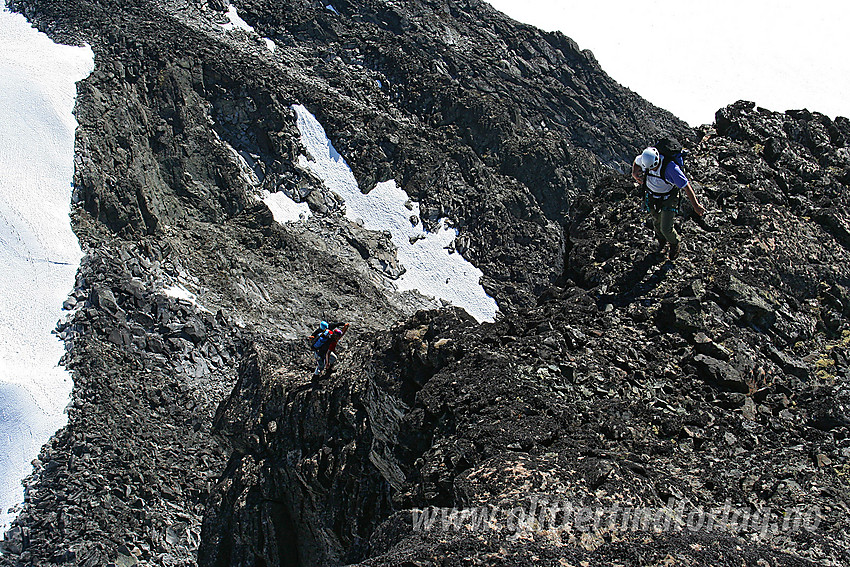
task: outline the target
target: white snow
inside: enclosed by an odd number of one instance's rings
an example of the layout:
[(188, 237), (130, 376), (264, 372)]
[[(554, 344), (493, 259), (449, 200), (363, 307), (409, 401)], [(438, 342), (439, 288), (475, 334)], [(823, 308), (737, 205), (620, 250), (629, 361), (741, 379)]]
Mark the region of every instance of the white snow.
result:
[(162, 292), (167, 296), (186, 301), (190, 303), (197, 304), (197, 300), (195, 295), (184, 287), (178, 284), (174, 284), (163, 289)]
[[(229, 21), (225, 24), (219, 24), (224, 31), (231, 31), (235, 29), (240, 29), (255, 37), (259, 37), (254, 28), (251, 26), (240, 17), (236, 8), (232, 5), (228, 5), (228, 9), (227, 16)], [(277, 47), (274, 41), (269, 38), (261, 38), (269, 51), (273, 53)]]
[(293, 222), (307, 219), (311, 214), (308, 204), (304, 202), (298, 204), (292, 199), (282, 192), (271, 193), (265, 189), (262, 194), (262, 200), (272, 212), (275, 221), (282, 224), (288, 222)]
[[(265, 203), (272, 213), (275, 221), (282, 224), (288, 222), (306, 220), (312, 214), (306, 202), (297, 203), (283, 192), (272, 193), (267, 190), (262, 190), (259, 196), (254, 197)], [(256, 188), (260, 185), (259, 180), (245, 157), (226, 141), (221, 140), (229, 149), (240, 164), (240, 170), (246, 182)]]
[[(280, 223), (292, 222), (306, 220), (311, 214), (308, 203), (297, 203), (283, 192), (272, 193), (267, 190), (262, 190), (259, 196), (254, 197), (265, 203), (272, 212), (274, 220)], [(245, 156), (227, 142), (218, 138), (228, 148), (239, 162), (242, 174), (246, 182), (254, 187), (259, 188), (260, 182)]]
[(229, 22), (226, 24), (220, 24), (225, 31), (230, 31), (237, 28), (245, 31), (251, 34), (255, 34), (255, 30), (240, 17), (237, 10), (233, 5), (229, 5), (227, 15)]
[(209, 309), (204, 306), (198, 299), (197, 295), (185, 287), (183, 284), (187, 279), (197, 284), (197, 279), (192, 276), (183, 276), (179, 277), (177, 282), (166, 286), (161, 283), (159, 284), (164, 286), (159, 290), (163, 295), (193, 304), (199, 310), (208, 313), (213, 313)]
[(326, 10), (330, 11), (338, 15), (339, 15), (339, 13), (335, 8), (333, 5), (329, 4), (327, 5), (326, 6)]
[(644, 0), (638, 3), (618, 0), (598, 0), (590, 2), (564, 2), (560, 0), (487, 0), (491, 5), (515, 19), (550, 31), (559, 30), (577, 42), (582, 49), (590, 49), (604, 70), (614, 79), (653, 103), (670, 111), (693, 126), (712, 123), (717, 110), (740, 99), (753, 101), (762, 107), (777, 111), (806, 108), (833, 117), (850, 115), (850, 35), (845, 31), (850, 15), (850, 3), (830, 0), (811, 0), (804, 3), (788, 0), (715, 0), (711, 2), (688, 2), (681, 0)]
[(67, 421), (63, 411), (68, 402), (72, 385), (71, 377), (58, 363), (65, 348), (52, 332), (62, 315), (61, 305), (73, 287), (82, 252), (70, 226), (69, 214), (76, 123), (72, 113), (76, 91), (75, 82), (84, 78), (94, 69), (92, 49), (57, 45), (29, 25), (23, 17), (2, 8), (0, 12), (0, 191), (0, 309), (0, 531), (5, 530), (15, 515), (8, 510), (23, 501), (22, 479), (32, 472), (31, 462), (38, 454), (41, 446)]
[(303, 105), (296, 105), (297, 122), (301, 135), (301, 141), (309, 155), (299, 157), (299, 165), (319, 176), (327, 186), (345, 200), (347, 219), (361, 223), (367, 229), (390, 232), (398, 253), (398, 259), (407, 270), (396, 283), (400, 290), (417, 290), (426, 295), (436, 297), (463, 308), (479, 321), (493, 321), (498, 310), (497, 304), (484, 290), (480, 284), (481, 271), (467, 261), (458, 253), (447, 250), (457, 235), (457, 231), (446, 226), (445, 219), (440, 220), (440, 230), (434, 234), (423, 230), (421, 222), (414, 225), (410, 217), (419, 217), (419, 204), (411, 201), (406, 193), (392, 180), (379, 184), (366, 195), (361, 192), (351, 170), (327, 137), (323, 127)]

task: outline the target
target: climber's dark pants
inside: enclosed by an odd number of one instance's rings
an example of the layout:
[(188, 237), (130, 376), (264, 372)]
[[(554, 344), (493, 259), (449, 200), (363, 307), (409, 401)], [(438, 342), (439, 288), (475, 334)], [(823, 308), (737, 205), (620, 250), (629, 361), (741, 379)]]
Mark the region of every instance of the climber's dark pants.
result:
[(317, 351), (314, 351), (314, 355), (316, 359), (317, 365), (314, 375), (319, 375), (324, 370), (325, 366), (325, 359), (327, 355), (328, 364), (332, 367), (336, 363), (337, 359), (336, 355), (332, 352), (328, 353), (321, 353)]
[(679, 235), (675, 229), (674, 225), (674, 221), (678, 199), (674, 195), (660, 201), (650, 196), (648, 199), (648, 208), (653, 221), (653, 226), (656, 236), (659, 241), (665, 240), (672, 245), (678, 244), (680, 240)]

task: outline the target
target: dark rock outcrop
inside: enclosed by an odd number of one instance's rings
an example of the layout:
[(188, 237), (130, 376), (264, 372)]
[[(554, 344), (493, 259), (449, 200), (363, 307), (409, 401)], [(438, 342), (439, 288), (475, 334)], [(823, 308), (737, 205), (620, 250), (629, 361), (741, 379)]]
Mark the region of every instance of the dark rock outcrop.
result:
[[(464, 256), (485, 272), (485, 286), (504, 306), (528, 304), (557, 277), (563, 264), (563, 221), (574, 197), (596, 184), (605, 164), (623, 170), (635, 148), (665, 130), (686, 138), (694, 136), (683, 123), (612, 81), (599, 67), (592, 55), (561, 34), (546, 34), (508, 19), (483, 2), (342, 2), (331, 10), (316, 2), (248, 2), (239, 5), (240, 14), (260, 35), (222, 31), (223, 14), (213, 5), (142, 2), (124, 7), (42, 0), (12, 2), (13, 7), (61, 38), (71, 37), (93, 44), (100, 64), (80, 88), (79, 144), (86, 148), (78, 164), (75, 183), (79, 200), (90, 214), (119, 234), (155, 233), (161, 224), (192, 230), (193, 223), (221, 222), (245, 211), (255, 190), (283, 191), (299, 200), (323, 204), (327, 199), (306, 197), (320, 187), (293, 162), (300, 152), (291, 104), (303, 102), (318, 118), (366, 192), (379, 181), (394, 178), (422, 208), (423, 221), (431, 227), (438, 217), (448, 217), (460, 233)], [(274, 39), (278, 47), (272, 54), (259, 37)], [(241, 171), (238, 153), (252, 171)]]
[[(850, 451), (846, 442), (847, 350), (847, 249), (807, 209), (800, 209), (777, 182), (773, 202), (759, 203), (734, 176), (735, 171), (751, 176), (751, 184), (764, 186), (784, 173), (745, 145), (748, 139), (711, 133), (692, 152), (692, 175), (711, 211), (704, 220), (685, 212), (681, 223), (688, 253), (673, 266), (661, 263), (640, 209), (641, 198), (628, 179), (612, 176), (595, 188), (592, 207), (576, 202), (565, 281), (542, 294), (537, 307), (504, 316), (498, 323), (476, 326), (450, 316), (424, 312), (380, 337), (361, 340), (347, 351), (346, 367), (327, 381), (235, 389), (243, 405), (222, 406), (230, 442), (244, 447), (246, 438), (260, 441), (239, 457), (267, 473), (259, 477), (237, 471), (222, 486), (206, 519), (204, 533), (216, 545), (238, 517), (262, 518), (263, 510), (245, 502), (261, 486), (266, 501), (287, 502), (291, 511), (324, 510), (313, 521), (303, 515), (283, 537), (291, 564), (314, 564), (318, 548), (329, 563), (359, 562), (365, 565), (460, 564), (466, 560), (513, 564), (647, 564), (672, 558), (675, 563), (734, 565), (760, 560), (779, 565), (842, 564), (848, 560), (843, 512), (848, 494), (841, 475)], [(680, 510), (678, 529), (635, 528), (635, 510), (662, 510)], [(807, 120), (795, 114), (775, 115), (741, 102), (722, 111), (749, 123)], [(262, 442), (267, 426), (244, 418), (282, 403), (289, 420), (275, 417), (275, 428), (289, 433)], [(548, 520), (553, 504), (610, 515), (593, 530), (561, 511)], [(286, 563), (240, 538), (238, 564)], [(351, 470), (365, 486), (379, 485), (353, 510), (338, 499), (360, 494), (346, 481)], [(362, 419), (350, 432), (343, 448), (326, 424), (339, 424), (339, 415)], [(269, 383), (282, 371), (256, 365), (242, 379)], [(836, 199), (847, 199), (837, 166), (814, 172), (839, 188)], [(217, 564), (219, 544), (201, 553), (202, 564)], [(738, 521), (720, 527), (716, 522), (724, 510), (736, 510)], [(304, 423), (322, 427), (322, 435), (305, 434)], [(303, 408), (324, 408), (305, 421)], [(793, 151), (804, 152), (790, 135), (785, 137)], [(512, 510), (524, 515), (525, 523), (506, 514)], [(316, 404), (342, 394), (346, 400)], [(813, 191), (809, 197), (819, 204), (824, 197)], [(813, 514), (788, 520), (804, 509)]]
[[(73, 314), (59, 328), (76, 385), (68, 424), (43, 450), (28, 484), (26, 507), (5, 540), (0, 564), (307, 565), (613, 564), (770, 565), (846, 564), (850, 398), (848, 382), (850, 122), (806, 111), (774, 113), (741, 101), (717, 112), (716, 124), (695, 131), (615, 83), (568, 38), (512, 22), (479, 0), (245, 1), (234, 4), (256, 33), (225, 29), (227, 4), (217, 1), (14, 0), (9, 4), (57, 40), (90, 43), (96, 54), (96, 69), (79, 87), (74, 227), (87, 253), (66, 306)], [(349, 223), (333, 190), (297, 164), (303, 151), (292, 108), (298, 102), (317, 116), (365, 191), (392, 177), (421, 205), (423, 224), (447, 217), (460, 233), (454, 247), (485, 273), (481, 282), (501, 306), (498, 321), (479, 325), (462, 311), (392, 287), (400, 268), (385, 236)], [(698, 219), (684, 202), (678, 221), (686, 247), (676, 264), (663, 264), (641, 209), (642, 197), (625, 171), (635, 152), (662, 131), (677, 135), (690, 149), (689, 173), (709, 213)], [(312, 357), (301, 340), (320, 318), (351, 321), (335, 373), (309, 382)], [(310, 220), (280, 225), (257, 196), (279, 190), (312, 208)], [(689, 523), (716, 511), (711, 529)]]

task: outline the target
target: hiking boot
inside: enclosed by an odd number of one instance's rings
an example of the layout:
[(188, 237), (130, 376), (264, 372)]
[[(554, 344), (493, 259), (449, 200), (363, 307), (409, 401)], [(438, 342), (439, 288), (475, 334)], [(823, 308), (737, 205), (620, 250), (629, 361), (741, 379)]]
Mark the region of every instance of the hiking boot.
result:
[(679, 255), (681, 250), (681, 244), (679, 241), (678, 243), (672, 244), (670, 249), (668, 258), (672, 261), (676, 259)]

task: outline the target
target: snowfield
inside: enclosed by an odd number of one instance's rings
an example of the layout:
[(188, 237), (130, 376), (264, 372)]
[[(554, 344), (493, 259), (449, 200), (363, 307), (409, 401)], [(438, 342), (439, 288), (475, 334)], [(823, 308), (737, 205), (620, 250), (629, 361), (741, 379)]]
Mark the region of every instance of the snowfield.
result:
[(413, 223), (412, 218), (418, 219), (420, 214), (419, 204), (411, 201), (408, 195), (392, 180), (379, 184), (367, 194), (362, 193), (350, 168), (333, 146), (320, 123), (303, 105), (294, 105), (302, 143), (307, 150), (309, 156), (300, 156), (299, 165), (320, 177), (328, 188), (345, 200), (347, 218), (371, 230), (390, 232), (398, 253), (398, 260), (407, 270), (395, 283), (401, 291), (414, 290), (463, 308), (479, 321), (494, 321), (498, 308), (495, 300), (486, 293), (480, 283), (482, 272), (451, 249), (458, 232), (446, 226), (446, 219), (439, 219), (439, 232), (432, 233), (425, 230), (421, 222)]
[(69, 212), (73, 173), (75, 119), (72, 115), (77, 83), (93, 70), (93, 53), (89, 47), (60, 46), (30, 26), (22, 16), (0, 9), (0, 171), (0, 261), (5, 269), (0, 270), (0, 530), (5, 530), (15, 515), (14, 508), (24, 500), (21, 480), (32, 472), (31, 461), (36, 458), (42, 445), (67, 421), (63, 411), (69, 401), (72, 384), (71, 376), (58, 364), (65, 348), (52, 332), (62, 315), (62, 304), (73, 288), (82, 253), (70, 226)]
[[(31, 462), (51, 436), (67, 422), (64, 410), (70, 399), (72, 377), (58, 364), (64, 352), (63, 344), (52, 334), (62, 314), (61, 305), (73, 287), (82, 252), (70, 226), (69, 213), (73, 174), (76, 82), (88, 76), (95, 61), (90, 48), (58, 45), (29, 25), (24, 18), (5, 9), (0, 10), (0, 167), (0, 256), (6, 269), (0, 272), (0, 530), (7, 529), (23, 499), (22, 479), (32, 472)], [(345, 199), (348, 218), (371, 230), (389, 230), (406, 272), (396, 283), (400, 290), (415, 290), (464, 308), (479, 321), (493, 321), (499, 308), (478, 283), (482, 273), (451, 249), (457, 233), (441, 219), (439, 232), (430, 233), (410, 220), (419, 218), (419, 208), (393, 180), (380, 184), (368, 194), (361, 193), (349, 167), (328, 139), (320, 123), (302, 106), (295, 106), (300, 130), (309, 155), (300, 157), (300, 165), (321, 176), (328, 187)], [(279, 193), (261, 195), (279, 222), (300, 222), (310, 216), (309, 208)], [(236, 29), (254, 33), (231, 6), (224, 32)], [(193, 300), (183, 288), (166, 289), (167, 294)]]

